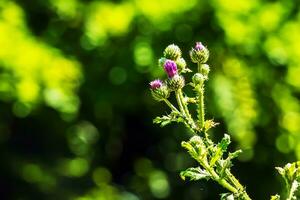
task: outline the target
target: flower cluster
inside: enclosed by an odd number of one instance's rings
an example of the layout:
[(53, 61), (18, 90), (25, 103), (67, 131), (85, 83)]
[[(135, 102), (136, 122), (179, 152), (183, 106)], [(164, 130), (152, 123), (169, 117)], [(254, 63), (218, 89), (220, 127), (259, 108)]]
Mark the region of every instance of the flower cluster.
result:
[[(228, 190), (229, 193), (221, 194), (221, 199), (225, 200), (251, 200), (244, 187), (231, 172), (232, 160), (240, 154), (241, 150), (233, 152), (228, 152), (228, 147), (231, 142), (229, 135), (225, 134), (223, 138), (217, 143), (209, 138), (208, 130), (218, 124), (211, 120), (205, 120), (204, 91), (205, 87), (205, 83), (208, 79), (210, 68), (207, 62), (209, 55), (208, 49), (200, 42), (196, 42), (195, 46), (189, 52), (192, 63), (197, 63), (197, 67), (190, 83), (185, 84), (183, 73), (192, 72), (187, 66), (179, 47), (173, 44), (170, 45), (164, 50), (163, 57), (159, 59), (159, 65), (165, 70), (167, 77), (165, 81), (157, 80), (150, 82), (150, 88), (153, 98), (156, 100), (165, 102), (171, 110), (170, 114), (155, 118), (153, 122), (164, 126), (173, 122), (182, 123), (195, 135), (187, 141), (182, 141), (181, 146), (187, 150), (191, 157), (197, 161), (198, 166), (188, 168), (180, 173), (180, 177), (184, 180), (188, 179), (194, 181), (203, 179), (212, 180)], [(299, 199), (297, 195), (300, 190), (300, 162), (290, 163), (283, 168), (279, 167), (276, 168), (284, 179), (286, 184), (287, 200), (294, 200)], [(195, 97), (188, 97), (183, 90), (186, 84), (191, 86), (195, 92)], [(196, 104), (197, 112), (197, 118), (193, 117), (189, 109), (189, 104)], [(177, 105), (176, 107), (168, 99), (172, 93), (175, 93)], [(271, 196), (271, 200), (281, 200), (280, 196), (278, 194)]]
[[(180, 48), (172, 43), (164, 50), (163, 57), (159, 59), (159, 64), (166, 73), (167, 77), (164, 81), (159, 80), (155, 80), (150, 83), (151, 93), (155, 100), (163, 101), (171, 108), (171, 113), (154, 119), (154, 123), (164, 126), (172, 122), (184, 123), (187, 128), (196, 135), (186, 142), (182, 142), (182, 145), (194, 159), (198, 162), (199, 166), (195, 168), (189, 168), (181, 172), (180, 175), (183, 179), (197, 180), (204, 179), (212, 179), (230, 191), (229, 195), (225, 194), (226, 198), (241, 197), (246, 200), (250, 199), (244, 188), (230, 172), (231, 160), (238, 155), (240, 151), (229, 153), (226, 157), (227, 147), (230, 143), (230, 136), (225, 134), (223, 139), (217, 144), (212, 141), (206, 132), (217, 124), (212, 120), (205, 120), (204, 99), (204, 89), (205, 81), (207, 81), (210, 68), (207, 62), (209, 55), (209, 51), (201, 42), (197, 42), (194, 47), (190, 49), (190, 57), (192, 62), (198, 64), (192, 77), (192, 82), (185, 84), (185, 80), (183, 74), (187, 72), (193, 72), (187, 66), (186, 61), (182, 58), (182, 54)], [(188, 97), (183, 90), (186, 85), (192, 86), (195, 93), (195, 97)], [(197, 117), (195, 119), (189, 109), (189, 104), (196, 104), (197, 110)], [(168, 99), (174, 92), (178, 106), (174, 106)]]

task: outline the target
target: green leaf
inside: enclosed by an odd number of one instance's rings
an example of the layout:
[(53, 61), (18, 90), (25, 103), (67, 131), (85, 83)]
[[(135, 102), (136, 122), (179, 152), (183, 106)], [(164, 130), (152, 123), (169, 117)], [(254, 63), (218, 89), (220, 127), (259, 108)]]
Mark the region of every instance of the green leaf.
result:
[(171, 123), (172, 122), (183, 122), (183, 120), (180, 115), (180, 114), (176, 112), (172, 112), (168, 115), (165, 115), (161, 117), (156, 117), (153, 121), (153, 123), (158, 124), (160, 124), (161, 127), (163, 127)]
[(226, 169), (230, 169), (233, 165), (231, 160), (237, 157), (242, 151), (243, 150), (238, 150), (232, 153), (229, 153), (228, 157), (225, 160), (221, 159), (223, 160), (219, 160), (220, 166), (221, 164), (220, 177), (224, 177), (225, 175), (225, 171)]
[(184, 171), (180, 172), (180, 177), (184, 180), (186, 180), (186, 178), (189, 178), (189, 180), (196, 181), (196, 180), (205, 179), (207, 180), (212, 177), (210, 175), (206, 170), (204, 170), (199, 167), (195, 168), (189, 168)]
[(227, 150), (228, 145), (231, 143), (230, 138), (231, 137), (227, 134), (224, 134), (224, 136), (220, 142), (219, 144), (218, 142), (218, 144), (214, 150), (214, 152), (213, 156), (210, 161), (210, 166), (214, 166), (216, 162), (222, 158), (224, 152), (228, 151)]
[(230, 137), (228, 134), (224, 134), (224, 136), (221, 141), (218, 145), (221, 149), (224, 153), (227, 149), (227, 148), (231, 142)]
[(232, 153), (229, 153), (228, 157), (229, 159), (233, 159), (239, 156), (242, 152), (242, 150), (238, 150)]

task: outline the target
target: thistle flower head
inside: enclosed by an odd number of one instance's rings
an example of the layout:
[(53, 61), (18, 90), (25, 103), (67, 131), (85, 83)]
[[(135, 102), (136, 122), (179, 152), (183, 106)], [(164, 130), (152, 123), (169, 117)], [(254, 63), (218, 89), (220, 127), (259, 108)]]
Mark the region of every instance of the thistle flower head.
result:
[(176, 45), (174, 44), (170, 44), (172, 45), (167, 46), (165, 50), (164, 51), (164, 57), (168, 58), (166, 59), (176, 60), (181, 57), (181, 52), (180, 48)]
[(176, 91), (183, 88), (185, 85), (185, 80), (183, 76), (177, 74), (173, 76), (173, 77), (169, 79), (167, 83), (170, 90), (172, 91)]
[(171, 60), (167, 60), (164, 64), (164, 68), (169, 78), (171, 78), (175, 76), (178, 72), (176, 63), (175, 62)]
[(151, 81), (149, 84), (151, 89), (154, 90), (160, 88), (163, 84), (161, 80), (157, 79), (158, 80)]
[(195, 48), (192, 48), (191, 52), (190, 50), (190, 55), (192, 62), (197, 63), (203, 64), (208, 61), (209, 56), (209, 52), (207, 48), (200, 42), (196, 42)]
[(151, 92), (153, 98), (158, 101), (162, 101), (168, 98), (170, 94), (170, 92), (168, 86), (161, 81), (162, 80), (157, 79), (157, 80), (152, 81), (149, 83)]

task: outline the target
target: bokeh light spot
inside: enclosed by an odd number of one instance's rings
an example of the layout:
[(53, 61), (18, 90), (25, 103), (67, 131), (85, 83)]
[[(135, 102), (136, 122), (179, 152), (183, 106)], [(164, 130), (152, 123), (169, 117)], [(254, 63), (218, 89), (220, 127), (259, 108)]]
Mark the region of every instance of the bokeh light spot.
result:
[(169, 181), (168, 183), (167, 177), (164, 172), (157, 170), (153, 171), (152, 171), (149, 178), (149, 183), (150, 189), (153, 195), (157, 198), (166, 198), (169, 194), (170, 190), (169, 185)]
[(93, 180), (98, 186), (102, 186), (101, 185), (110, 183), (110, 182), (112, 178), (112, 176), (109, 170), (105, 168), (101, 167), (97, 168), (93, 171), (92, 178), (93, 176)]
[(125, 69), (120, 67), (114, 67), (110, 70), (109, 77), (109, 78), (111, 82), (112, 83), (116, 85), (119, 85), (125, 82), (127, 78), (127, 73)]

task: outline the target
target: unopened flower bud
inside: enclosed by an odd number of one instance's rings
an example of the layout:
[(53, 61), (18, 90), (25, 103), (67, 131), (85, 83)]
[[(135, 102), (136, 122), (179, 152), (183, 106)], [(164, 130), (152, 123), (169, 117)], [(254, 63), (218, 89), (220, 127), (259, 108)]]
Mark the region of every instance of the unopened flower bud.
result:
[(172, 45), (167, 46), (165, 50), (164, 51), (164, 57), (168, 58), (166, 59), (176, 60), (181, 57), (181, 52), (180, 48), (176, 45), (174, 44), (170, 44)]
[(169, 87), (171, 91), (176, 91), (183, 88), (185, 84), (185, 80), (184, 80), (183, 76), (176, 74), (176, 75), (169, 79), (167, 83), (168, 83), (168, 87)]
[(200, 63), (202, 64), (206, 62), (207, 62), (207, 61), (209, 57), (209, 52), (207, 48), (203, 45), (202, 44), (201, 42), (196, 42), (195, 48), (192, 48), (191, 52), (190, 50), (190, 55), (192, 62), (196, 63)]
[(202, 85), (206, 79), (206, 77), (200, 73), (195, 73), (192, 78), (192, 80), (195, 86), (198, 85)]
[(178, 75), (177, 66), (175, 62), (171, 60), (167, 60), (164, 65), (164, 68), (169, 78), (171, 78), (175, 76), (177, 73)]
[(161, 101), (168, 98), (170, 93), (168, 87), (162, 83), (163, 82), (159, 80), (155, 80), (151, 82), (150, 81), (150, 85), (151, 93), (154, 99), (158, 101)]
[(176, 60), (176, 62), (179, 73), (185, 69), (186, 67), (186, 63), (184, 59), (182, 58), (180, 58)]
[(205, 64), (202, 64), (201, 68), (202, 72), (202, 73), (204, 76), (208, 76), (209, 72), (210, 72), (210, 68), (209, 65)]

